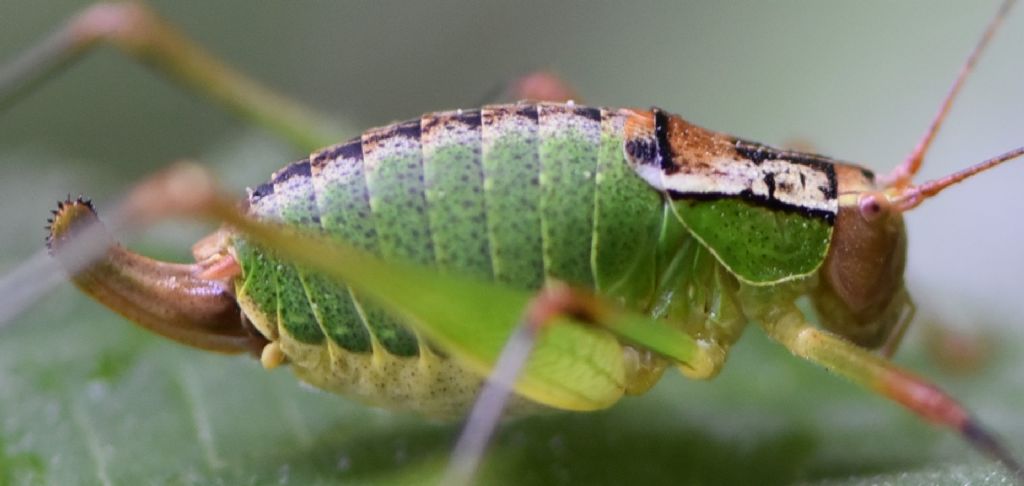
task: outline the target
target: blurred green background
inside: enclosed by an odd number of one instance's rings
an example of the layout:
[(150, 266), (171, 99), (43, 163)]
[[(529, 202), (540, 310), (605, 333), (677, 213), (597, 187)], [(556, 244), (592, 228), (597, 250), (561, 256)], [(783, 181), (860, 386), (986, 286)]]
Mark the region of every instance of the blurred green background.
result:
[[(150, 3), (194, 39), (255, 78), (364, 129), (433, 110), (481, 105), (510, 78), (538, 68), (551, 68), (576, 85), (587, 103), (614, 106), (661, 106), (701, 125), (772, 144), (805, 139), (827, 154), (886, 171), (909, 153), (993, 11), (997, 2), (919, 1), (820, 2), (811, 0), (759, 2), (233, 2), (170, 1)], [(284, 371), (268, 377), (245, 360), (203, 355), (151, 338), (64, 287), (0, 333), (0, 482), (138, 481), (213, 482), (406, 481), (438, 468), (456, 428), (372, 411), (337, 398), (300, 391)], [(503, 434), (489, 478), (511, 482), (611, 482), (628, 478), (653, 482), (844, 480), (953, 480), (960, 475), (976, 480), (998, 470), (967, 452), (953, 437), (928, 429), (881, 400), (870, 398), (749, 335), (720, 381), (698, 385), (674, 379), (653, 394), (598, 415), (542, 417), (513, 423)], [(101, 49), (0, 115), (0, 272), (25, 259), (41, 245), (43, 219), (58, 197), (85, 192), (106, 208), (132, 182), (177, 158), (197, 157), (214, 167), (234, 190), (255, 185), (287, 161), (303, 156), (264, 132), (250, 127), (108, 49)], [(1020, 325), (1024, 307), (1019, 280), (1024, 264), (1022, 227), (1024, 164), (1014, 163), (948, 192), (911, 213), (908, 284), (924, 315), (970, 333), (997, 336), (992, 361), (977, 377), (956, 378), (935, 370), (913, 337), (904, 359), (960, 394), (982, 416), (999, 425), (1019, 450), (1023, 444)], [(1013, 14), (963, 92), (922, 173), (936, 177), (1024, 143), (1024, 90), (1021, 86), (1024, 12)], [(6, 0), (0, 6), (0, 60), (11, 58), (82, 7), (82, 2)], [(189, 245), (205, 228), (194, 225), (165, 225), (131, 241), (148, 252), (187, 259)]]

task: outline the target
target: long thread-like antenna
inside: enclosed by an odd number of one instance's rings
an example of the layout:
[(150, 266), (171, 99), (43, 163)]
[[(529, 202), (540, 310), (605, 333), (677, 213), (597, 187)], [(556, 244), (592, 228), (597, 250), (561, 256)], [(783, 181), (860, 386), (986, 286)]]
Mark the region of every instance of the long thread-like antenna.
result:
[(900, 188), (910, 185), (913, 177), (919, 170), (927, 152), (941, 127), (966, 79), (973, 70), (979, 58), (1011, 9), (1016, 0), (1004, 0), (994, 17), (988, 25), (983, 35), (965, 62), (929, 127), (909, 156), (887, 176), (883, 180), (885, 186)]
[(899, 211), (906, 211), (914, 208), (926, 199), (935, 195), (952, 185), (979, 173), (1024, 155), (1024, 147), (1019, 147), (1015, 149), (943, 177), (917, 185), (904, 187), (897, 190), (896, 195), (889, 199)]

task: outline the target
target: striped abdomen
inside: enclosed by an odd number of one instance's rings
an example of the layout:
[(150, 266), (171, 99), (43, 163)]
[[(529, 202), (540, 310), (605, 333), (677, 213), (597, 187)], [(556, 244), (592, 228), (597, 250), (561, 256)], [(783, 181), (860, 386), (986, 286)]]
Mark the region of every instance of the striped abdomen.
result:
[[(536, 289), (550, 276), (618, 297), (630, 305), (645, 306), (653, 291), (655, 247), (663, 214), (661, 196), (634, 174), (623, 157), (623, 115), (619, 111), (558, 104), (491, 105), (478, 110), (432, 113), (417, 119), (367, 131), (358, 139), (320, 151), (281, 170), (249, 196), (253, 214), (295, 225), (311, 226), (387, 258), (399, 258), (521, 288)], [(250, 319), (270, 339), (280, 339), (292, 361), (312, 383), (373, 398), (373, 391), (354, 390), (351, 382), (340, 386), (321, 374), (338, 375), (339, 358), (352, 375), (353, 363), (377, 353), (379, 360), (365, 366), (378, 366), (384, 357), (397, 363), (418, 356), (419, 370), (426, 355), (438, 366), (453, 366), (430, 349), (412, 332), (341, 285), (276, 260), (239, 239), (236, 248), (245, 273), (238, 286), (238, 298)], [(382, 392), (376, 398), (390, 403), (408, 396)], [(345, 381), (381, 381), (380, 369), (373, 378), (341, 378)], [(476, 380), (462, 388), (475, 390)]]

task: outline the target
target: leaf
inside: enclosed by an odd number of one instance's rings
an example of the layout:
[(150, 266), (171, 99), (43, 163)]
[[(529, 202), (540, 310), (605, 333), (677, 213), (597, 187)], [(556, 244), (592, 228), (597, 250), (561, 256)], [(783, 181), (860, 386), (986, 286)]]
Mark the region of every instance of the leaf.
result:
[[(43, 308), (4, 332), (0, 347), (1, 470), (13, 484), (45, 482), (64, 484), (100, 482), (105, 477), (113, 484), (161, 483), (210, 484), (266, 483), (311, 484), (334, 482), (385, 484), (436, 478), (458, 430), (457, 424), (434, 424), (413, 417), (377, 411), (325, 393), (312, 392), (296, 383), (286, 370), (267, 374), (250, 358), (209, 355), (157, 340), (63, 287)], [(932, 485), (935, 478), (960, 483), (1001, 477), (1002, 471), (965, 448), (956, 438), (919, 422), (901, 410), (793, 358), (752, 331), (739, 346), (723, 375), (709, 383), (688, 382), (672, 374), (651, 395), (629, 399), (608, 411), (586, 414), (560, 413), (522, 419), (504, 425), (484, 471), (485, 484), (547, 484), (560, 481), (585, 484), (611, 484), (635, 481), (651, 484), (761, 482), (784, 483), (796, 480), (837, 480), (839, 485), (888, 480)], [(1024, 428), (1017, 413), (1024, 401), (1019, 389), (1005, 386), (1021, 363), (1003, 350), (993, 367), (968, 381), (954, 382), (952, 388), (1020, 450)]]
[[(417, 417), (379, 411), (299, 385), (286, 369), (266, 373), (252, 358), (219, 356), (188, 349), (148, 335), (63, 285), (19, 320), (0, 330), (0, 484), (155, 484), (399, 484), (436, 482), (460, 425), (428, 422)], [(689, 382), (672, 373), (648, 396), (628, 398), (609, 410), (585, 414), (553, 413), (504, 423), (484, 467), (481, 484), (579, 484), (784, 483), (799, 481), (850, 484), (897, 482), (904, 484), (998, 483), (1005, 475), (1000, 468), (969, 450), (954, 435), (929, 427), (902, 410), (790, 356), (751, 328), (734, 350), (723, 374), (711, 382)], [(913, 340), (899, 359), (949, 389), (1009, 441), (1019, 456), (1024, 452), (1024, 389), (1018, 371), (1024, 364), (1020, 335), (999, 336), (988, 367), (966, 378), (954, 378), (936, 371)], [(45, 156), (0, 156), (8, 175), (0, 183), (0, 211), (5, 227), (32, 229), (3, 240), (2, 265), (7, 269), (41, 243), (42, 232), (33, 237), (51, 203), (77, 184), (98, 188), (103, 181), (72, 181), (64, 175), (82, 169), (58, 160), (50, 164), (29, 164)], [(188, 240), (176, 228), (160, 228), (145, 239), (150, 253), (176, 248), (178, 257), (186, 258)], [(216, 164), (240, 180), (257, 181), (272, 169), (244, 155), (237, 158), (257, 167), (247, 180), (233, 170), (241, 168)], [(987, 329), (996, 316), (977, 314), (977, 329)], [(268, 149), (260, 158), (288, 160)]]

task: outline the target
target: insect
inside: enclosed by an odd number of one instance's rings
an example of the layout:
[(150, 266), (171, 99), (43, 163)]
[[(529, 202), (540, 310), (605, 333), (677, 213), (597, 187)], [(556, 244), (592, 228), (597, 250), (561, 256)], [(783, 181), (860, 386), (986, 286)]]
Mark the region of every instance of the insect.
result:
[[(657, 124), (658, 123), (656, 123), (654, 125), (656, 128)], [(655, 123), (656, 121), (656, 120), (655, 118)]]

